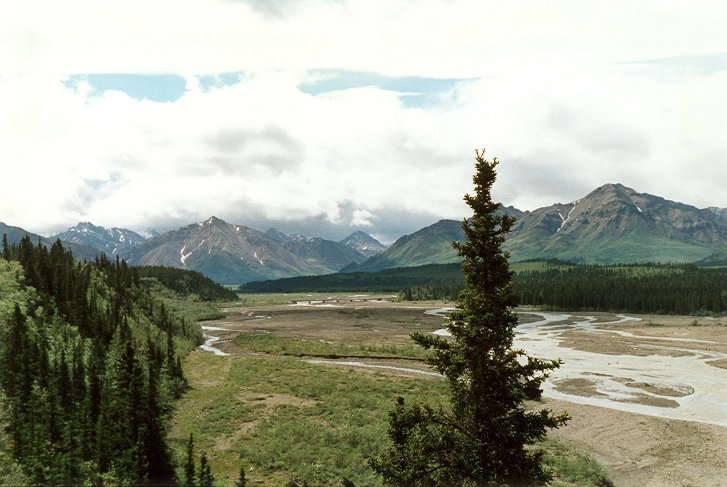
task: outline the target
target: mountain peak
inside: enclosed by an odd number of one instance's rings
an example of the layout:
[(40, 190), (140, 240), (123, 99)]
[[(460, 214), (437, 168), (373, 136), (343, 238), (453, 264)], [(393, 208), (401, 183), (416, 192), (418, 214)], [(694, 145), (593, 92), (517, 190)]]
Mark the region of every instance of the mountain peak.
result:
[(90, 231), (95, 232), (102, 232), (107, 230), (103, 227), (95, 225), (87, 221), (83, 221), (85, 222), (80, 222), (74, 226), (69, 228), (66, 232), (70, 232), (74, 233), (77, 232), (81, 232), (85, 233)]
[(727, 228), (718, 213), (710, 210), (701, 210), (693, 206), (667, 200), (661, 197), (638, 192), (619, 183), (610, 183), (602, 186), (580, 199), (568, 204), (556, 204), (548, 207), (540, 208), (515, 224), (506, 244), (507, 248), (517, 260), (544, 258), (556, 258), (577, 262), (596, 262), (600, 263), (690, 261), (696, 260), (713, 248), (727, 242)]
[(226, 225), (228, 224), (224, 221), (214, 216), (212, 216), (203, 222), (199, 222), (198, 224), (201, 228), (203, 226), (222, 225)]
[(619, 183), (608, 183), (597, 188), (587, 195), (584, 199), (594, 196), (601, 195), (612, 195), (619, 198), (630, 198), (639, 194), (633, 189), (625, 186)]
[(377, 240), (366, 233), (362, 231), (356, 231), (339, 242), (339, 243), (355, 250), (368, 258), (384, 250), (386, 247)]

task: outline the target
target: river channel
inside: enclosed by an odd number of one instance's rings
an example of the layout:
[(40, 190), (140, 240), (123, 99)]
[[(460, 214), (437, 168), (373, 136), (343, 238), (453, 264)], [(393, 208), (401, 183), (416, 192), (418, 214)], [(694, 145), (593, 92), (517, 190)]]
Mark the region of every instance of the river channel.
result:
[[(552, 372), (543, 386), (544, 396), (576, 403), (598, 406), (639, 414), (727, 426), (727, 369), (715, 366), (714, 362), (727, 360), (725, 340), (719, 342), (694, 338), (689, 336), (671, 337), (648, 332), (648, 327), (641, 326), (638, 336), (630, 331), (630, 325), (639, 324), (640, 318), (623, 315), (595, 315), (530, 311), (517, 311), (520, 323), (516, 328), (514, 347), (525, 350), (531, 356), (547, 359), (562, 359), (562, 365)], [(215, 346), (220, 332), (226, 336), (235, 329), (202, 325), (205, 342), (200, 348), (219, 355), (228, 355)], [(344, 366), (392, 369), (397, 368), (365, 360), (355, 361), (319, 360), (313, 363)], [(452, 308), (437, 308), (423, 311), (429, 315), (444, 315)], [(403, 372), (433, 375), (432, 371), (402, 369)], [(447, 335), (445, 328), (432, 332), (441, 335)], [(574, 336), (581, 342), (574, 341)]]
[[(727, 356), (724, 352), (712, 350), (725, 344), (706, 340), (637, 335), (620, 329), (617, 325), (640, 320), (631, 316), (619, 315), (617, 320), (604, 322), (593, 316), (538, 312), (521, 313), (521, 323), (516, 329), (515, 347), (525, 349), (531, 356), (562, 359), (563, 363), (544, 384), (544, 396), (578, 403), (599, 406), (641, 414), (727, 426), (727, 370), (710, 365), (711, 361), (724, 360)], [(599, 338), (613, 341), (636, 340), (642, 352), (638, 354), (617, 354), (583, 350), (565, 345), (562, 336), (576, 329), (584, 334), (605, 334)]]

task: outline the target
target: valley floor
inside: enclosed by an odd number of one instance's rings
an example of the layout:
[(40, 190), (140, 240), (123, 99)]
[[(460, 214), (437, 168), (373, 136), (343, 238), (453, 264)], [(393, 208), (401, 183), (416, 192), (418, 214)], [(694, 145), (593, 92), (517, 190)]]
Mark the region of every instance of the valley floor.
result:
[[(553, 373), (545, 388), (546, 406), (558, 411), (567, 410), (573, 418), (567, 426), (549, 433), (566, 446), (591, 454), (604, 466), (616, 486), (723, 486), (727, 477), (727, 334), (726, 320), (667, 316), (618, 316), (600, 313), (546, 313), (535, 310), (519, 310), (521, 324), (517, 331), (516, 345), (541, 358), (564, 358), (563, 367)], [(321, 296), (287, 303), (243, 306), (227, 309), (225, 319), (202, 323), (209, 338), (207, 349), (229, 356), (220, 365), (235, 359), (285, 357), (319, 367), (340, 369), (374, 378), (392, 374), (405, 378), (432, 381), (435, 392), (440, 383), (422, 361), (422, 352), (412, 345), (409, 336), (412, 332), (435, 332), (442, 329), (442, 303), (393, 303), (382, 297)], [(258, 400), (300, 406), (300, 396), (275, 394)], [(177, 421), (175, 434), (181, 442), (187, 433), (179, 430), (183, 421)], [(191, 360), (199, 362), (199, 354), (213, 355), (199, 350)]]

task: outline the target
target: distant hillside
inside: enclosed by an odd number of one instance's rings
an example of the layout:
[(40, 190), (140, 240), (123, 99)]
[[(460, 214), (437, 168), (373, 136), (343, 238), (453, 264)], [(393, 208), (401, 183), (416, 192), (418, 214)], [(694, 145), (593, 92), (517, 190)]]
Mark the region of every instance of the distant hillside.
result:
[[(341, 271), (346, 272), (373, 272), (383, 269), (401, 267), (421, 266), (431, 264), (442, 264), (457, 263), (461, 262), (452, 245), (452, 241), (464, 241), (464, 234), (461, 221), (449, 220), (441, 220), (436, 223), (420, 230), (412, 234), (401, 237), (389, 247), (374, 256), (359, 266), (350, 266)], [(497, 211), (520, 218), (528, 214), (511, 207), (502, 207)]]
[(131, 265), (168, 266), (195, 270), (220, 283), (227, 284), (236, 284), (257, 280), (272, 279), (297, 275), (318, 274), (333, 271), (324, 264), (302, 258), (292, 253), (280, 242), (252, 228), (229, 224), (212, 216), (206, 221), (190, 225), (149, 239), (132, 250), (127, 259)]
[(647, 194), (643, 194), (618, 184), (606, 184), (581, 199), (567, 204), (557, 204), (530, 212), (516, 222), (504, 247), (512, 252), (512, 260), (547, 259), (556, 258), (573, 262), (609, 264), (635, 262), (693, 262), (709, 255), (716, 248), (727, 244), (727, 221), (717, 212), (667, 200)]
[[(451, 244), (464, 238), (460, 220), (443, 220), (400, 238), (387, 248), (369, 235), (359, 231), (338, 242), (295, 234), (289, 235), (273, 228), (264, 233), (242, 225), (232, 225), (213, 217), (204, 222), (197, 223), (147, 239), (137, 233), (117, 228), (107, 229), (87, 223), (81, 223), (59, 235), (77, 258), (91, 260), (103, 252), (123, 258), (133, 265), (169, 266), (197, 271), (220, 283), (233, 284), (295, 276), (328, 274), (338, 272), (374, 272), (384, 269), (460, 262)], [(559, 203), (525, 212), (512, 207), (500, 207), (499, 211), (513, 216), (517, 219), (503, 247), (510, 252), (510, 262), (557, 259), (574, 263), (607, 264), (656, 262), (695, 263), (705, 266), (727, 266), (727, 208), (699, 209), (693, 206), (638, 192), (619, 184), (606, 184), (572, 203)], [(18, 242), (28, 231), (0, 223), (0, 233), (7, 233), (10, 242)], [(50, 246), (55, 239), (40, 238), (44, 245)]]
[(696, 265), (702, 267), (727, 267), (727, 245), (717, 249), (711, 254), (703, 259), (695, 262)]
[(386, 249), (386, 246), (381, 243), (377, 240), (364, 232), (360, 231), (355, 232), (339, 242), (341, 244), (353, 249), (368, 259)]
[(59, 239), (64, 242), (68, 242), (92, 247), (106, 253), (108, 256), (118, 255), (125, 256), (132, 249), (146, 240), (146, 238), (131, 230), (116, 228), (107, 229), (101, 226), (97, 226), (87, 222), (81, 222), (65, 231), (58, 234), (54, 237)]
[(343, 272), (373, 272), (388, 268), (420, 266), (430, 264), (437, 264), (458, 263), (459, 259), (451, 244), (455, 240), (464, 240), (464, 235), (460, 222), (451, 220), (440, 220), (439, 222), (424, 228), (412, 234), (401, 237), (385, 250), (377, 254), (359, 266), (352, 266), (345, 268)]
[(409, 286), (442, 286), (461, 285), (464, 281), (460, 265), (456, 264), (432, 265), (386, 269), (374, 272), (339, 273), (317, 276), (302, 276), (259, 282), (252, 282), (241, 285), (238, 290), (243, 293), (272, 292), (398, 292)]
[(727, 222), (727, 208), (709, 207), (708, 209), (717, 215), (726, 222)]
[[(27, 234), (35, 245), (40, 239), (42, 245), (49, 249), (57, 239), (55, 238), (46, 238), (27, 231), (19, 227), (7, 225), (0, 221), (0, 236), (7, 234), (8, 245), (17, 244)], [(66, 249), (70, 250), (75, 258), (79, 260), (85, 260), (89, 261), (93, 260), (101, 254), (98, 250), (89, 246), (71, 242), (64, 242), (63, 245)]]
[(334, 272), (352, 263), (360, 263), (366, 260), (367, 257), (353, 248), (342, 243), (324, 239), (317, 237), (308, 237), (300, 235), (288, 235), (275, 229), (270, 228), (266, 233), (266, 235), (281, 243), (286, 250), (306, 261), (322, 265), (330, 272)]
[(237, 295), (234, 291), (226, 288), (197, 272), (179, 268), (151, 266), (143, 266), (136, 268), (142, 284), (149, 286), (150, 281), (156, 281), (161, 285), (172, 291), (177, 295), (183, 298), (188, 298), (206, 301), (215, 301), (219, 300), (232, 301), (239, 299)]
[[(727, 244), (727, 210), (715, 208), (701, 209), (655, 196), (639, 193), (620, 184), (607, 184), (574, 202), (566, 204), (559, 203), (527, 213), (510, 207), (499, 210), (516, 217), (516, 221), (503, 247), (511, 253), (510, 262), (538, 259), (542, 260), (557, 259), (577, 263), (611, 264), (647, 262), (694, 262), (704, 259)], [(458, 221), (442, 220), (435, 224), (400, 238), (389, 248), (360, 265), (344, 268), (345, 272), (371, 272), (387, 268), (454, 262), (459, 261), (450, 242), (465, 238)], [(709, 265), (720, 265), (725, 259), (718, 254), (709, 261)]]

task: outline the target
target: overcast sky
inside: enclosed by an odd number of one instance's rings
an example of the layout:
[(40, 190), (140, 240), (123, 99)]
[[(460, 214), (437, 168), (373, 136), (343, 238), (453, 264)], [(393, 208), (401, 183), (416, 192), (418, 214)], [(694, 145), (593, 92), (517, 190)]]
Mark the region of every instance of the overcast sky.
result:
[(494, 194), (496, 200), (523, 210), (576, 200), (602, 184), (619, 182), (636, 190), (701, 207), (727, 207), (727, 2), (648, 1), (316, 0), (198, 0), (56, 1), (0, 0), (0, 221), (46, 235), (85, 221), (108, 227), (167, 230), (215, 216), (232, 223), (339, 239), (359, 229), (387, 242), (444, 218), (460, 219), (468, 214), (461, 197), (471, 189), (475, 147), (500, 160)]

